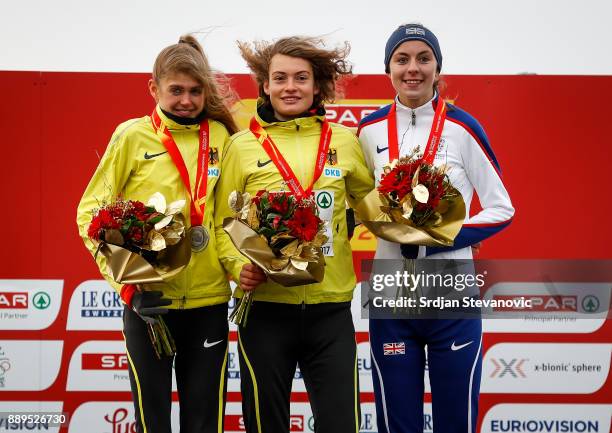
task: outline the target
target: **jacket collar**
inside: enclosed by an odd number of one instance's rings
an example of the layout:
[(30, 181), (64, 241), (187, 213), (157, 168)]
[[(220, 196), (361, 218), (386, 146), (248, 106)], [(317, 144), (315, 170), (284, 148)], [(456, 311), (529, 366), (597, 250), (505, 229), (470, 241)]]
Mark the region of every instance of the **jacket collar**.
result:
[(162, 122), (170, 131), (183, 130), (199, 130), (199, 122), (195, 124), (185, 125), (179, 123), (167, 116), (158, 104), (155, 109), (160, 118)]
[(285, 128), (297, 129), (295, 127), (307, 128), (315, 126), (318, 122), (322, 122), (325, 118), (325, 110), (322, 106), (313, 111), (309, 111), (291, 120), (285, 121), (281, 121), (275, 118), (274, 113), (270, 105), (266, 104), (263, 98), (259, 98), (257, 102), (257, 110), (255, 116), (260, 125), (265, 128), (273, 125)]
[(432, 99), (431, 99), (419, 107), (413, 108), (408, 107), (402, 104), (399, 99), (399, 96), (396, 96), (395, 100), (396, 106), (396, 110), (398, 113), (405, 112), (410, 114), (414, 111), (417, 115), (423, 113), (430, 112), (434, 112), (437, 106), (438, 98), (438, 92), (434, 92)]

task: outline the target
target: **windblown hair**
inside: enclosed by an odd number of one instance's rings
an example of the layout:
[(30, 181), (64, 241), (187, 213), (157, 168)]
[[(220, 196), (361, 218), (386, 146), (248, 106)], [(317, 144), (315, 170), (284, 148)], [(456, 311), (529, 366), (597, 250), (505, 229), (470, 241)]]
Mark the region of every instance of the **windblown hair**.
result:
[(350, 51), (350, 44), (346, 41), (343, 46), (332, 49), (326, 49), (323, 40), (319, 38), (299, 36), (293, 36), (280, 39), (275, 42), (257, 41), (250, 43), (238, 41), (238, 46), (242, 56), (253, 73), (259, 89), (259, 96), (265, 99), (266, 103), (270, 104), (269, 96), (264, 93), (264, 83), (269, 82), (269, 70), (272, 57), (279, 54), (305, 59), (312, 65), (315, 83), (319, 90), (319, 94), (315, 95), (312, 109), (321, 106), (325, 103), (334, 102), (341, 92), (337, 85), (340, 79), (351, 74), (353, 67), (345, 60)]
[(179, 42), (163, 49), (159, 54), (154, 64), (152, 76), (156, 83), (160, 85), (160, 80), (171, 74), (183, 73), (191, 77), (202, 85), (205, 98), (205, 105), (204, 109), (206, 117), (222, 122), (232, 135), (238, 130), (229, 108), (238, 99), (229, 84), (229, 80), (224, 74), (212, 70), (201, 45), (191, 34), (180, 36)]

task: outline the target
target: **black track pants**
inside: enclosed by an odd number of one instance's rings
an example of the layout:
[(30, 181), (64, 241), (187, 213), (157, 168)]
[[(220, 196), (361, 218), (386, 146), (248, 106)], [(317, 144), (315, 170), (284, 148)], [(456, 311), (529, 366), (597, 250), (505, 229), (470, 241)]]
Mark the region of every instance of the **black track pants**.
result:
[(175, 358), (162, 356), (161, 360), (157, 359), (150, 340), (145, 322), (129, 308), (124, 309), (124, 332), (130, 367), (130, 379), (135, 408), (136, 428), (138, 433), (171, 433), (171, 403), (172, 369), (174, 360), (180, 409), (180, 433), (223, 433), (223, 420), (227, 378), (226, 374), (228, 342), (227, 303), (214, 306), (182, 310), (171, 310), (164, 317), (175, 341), (177, 350)]
[(243, 410), (247, 433), (287, 433), (289, 429), (289, 403), (292, 383), (297, 363), (301, 370), (308, 393), (315, 421), (315, 432), (320, 433), (357, 433), (360, 416), (359, 408), (355, 334), (349, 303), (328, 303), (309, 305), (297, 305), (263, 302), (254, 302), (249, 314), (247, 326), (239, 328), (239, 345)]

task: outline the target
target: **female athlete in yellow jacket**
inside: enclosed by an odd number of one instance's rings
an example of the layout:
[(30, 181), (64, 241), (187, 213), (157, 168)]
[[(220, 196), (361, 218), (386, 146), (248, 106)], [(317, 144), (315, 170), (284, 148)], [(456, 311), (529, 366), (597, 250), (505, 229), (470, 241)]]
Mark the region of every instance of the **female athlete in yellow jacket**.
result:
[[(335, 99), (335, 80), (351, 70), (344, 61), (346, 50), (326, 50), (311, 38), (289, 37), (272, 44), (259, 43), (253, 48), (247, 44), (240, 44), (241, 53), (256, 76), (259, 87), (260, 99), (255, 120), (271, 139), (293, 172), (295, 179), (308, 194), (312, 191), (319, 209), (319, 216), (327, 222), (328, 243), (322, 247), (326, 262), (324, 279), (321, 283), (286, 288), (266, 279), (263, 271), (242, 256), (220, 228), (224, 218), (232, 215), (226, 199), (232, 191), (249, 192), (252, 196), (262, 189), (273, 191), (288, 190), (277, 166), (278, 160), (268, 155), (251, 130), (245, 130), (233, 136), (222, 160), (222, 175), (216, 190), (217, 206), (215, 220), (218, 230), (219, 254), (222, 262), (240, 284), (235, 296), (240, 297), (245, 290), (254, 290), (248, 325), (239, 329), (239, 337), (243, 406), (246, 430), (251, 433), (287, 433), (289, 424), (289, 403), (292, 380), (298, 363), (309, 394), (318, 433), (357, 433), (359, 424), (359, 407), (354, 329), (350, 309), (355, 283), (351, 251), (347, 234), (346, 201), (361, 200), (373, 187), (373, 178), (366, 166), (357, 139), (349, 129), (331, 123), (331, 137), (324, 155), (320, 155), (319, 145), (324, 128), (325, 114), (323, 103)], [(325, 165), (319, 178), (314, 178), (315, 161), (325, 157)]]
[[(192, 238), (193, 250), (190, 263), (177, 277), (167, 284), (152, 286), (149, 291), (135, 291), (133, 286), (119, 286), (108, 276), (103, 256), (98, 254), (98, 264), (103, 275), (119, 292), (126, 305), (123, 316), (124, 333), (130, 366), (130, 378), (135, 407), (137, 431), (151, 433), (171, 433), (170, 419), (172, 374), (174, 362), (180, 405), (180, 432), (203, 433), (223, 432), (223, 415), (225, 403), (226, 365), (228, 343), (227, 308), (230, 292), (225, 272), (217, 257), (217, 241), (213, 225), (214, 196), (212, 192), (219, 178), (220, 170), (219, 163), (225, 141), (235, 130), (235, 125), (218, 90), (212, 73), (201, 47), (193, 37), (185, 36), (177, 43), (166, 48), (158, 55), (148, 89), (157, 103), (151, 115), (121, 123), (115, 132), (79, 204), (77, 217), (80, 233), (92, 254), (96, 248), (86, 236), (93, 209), (103, 200), (111, 200), (119, 195), (127, 199), (145, 201), (156, 192), (162, 193), (168, 202), (186, 198), (184, 214), (187, 218), (187, 227), (201, 236)], [(176, 343), (176, 356), (157, 359), (152, 347), (143, 318), (152, 313), (165, 313), (165, 320)], [(209, 163), (206, 172), (197, 169), (199, 156)], [(199, 174), (207, 188), (194, 192)], [(187, 174), (188, 184), (181, 178), (180, 171)]]

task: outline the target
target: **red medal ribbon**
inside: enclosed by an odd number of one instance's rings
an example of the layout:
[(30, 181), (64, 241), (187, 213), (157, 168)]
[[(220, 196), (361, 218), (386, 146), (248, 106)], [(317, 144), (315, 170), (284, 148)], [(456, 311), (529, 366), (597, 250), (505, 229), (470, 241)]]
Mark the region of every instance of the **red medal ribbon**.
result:
[(195, 181), (195, 198), (190, 185), (189, 173), (183, 158), (176, 143), (166, 125), (163, 125), (163, 129), (160, 134), (160, 129), (162, 126), (162, 121), (155, 108), (151, 116), (151, 121), (153, 128), (159, 137), (175, 165), (188, 192), (191, 200), (190, 204), (191, 210), (191, 226), (199, 226), (203, 224), (206, 199), (209, 157), (209, 127), (208, 120), (204, 119), (200, 124), (199, 135), (198, 163)]
[(277, 168), (279, 172), (289, 187), (292, 193), (300, 200), (311, 195), (314, 184), (318, 180), (322, 173), (324, 168), (327, 154), (331, 140), (332, 132), (331, 128), (327, 120), (322, 120), (322, 127), (313, 177), (311, 182), (308, 188), (304, 189), (298, 180), (293, 171), (263, 127), (262, 127), (254, 116), (250, 123), (250, 130), (255, 136)]
[[(426, 148), (424, 152), (422, 160), (427, 163), (432, 164), (436, 155), (442, 133), (447, 110), (446, 109), (446, 104), (441, 97), (438, 97), (438, 102), (428, 140)], [(389, 161), (391, 162), (399, 158), (399, 148), (397, 132), (396, 104), (394, 101), (387, 115), (387, 121), (389, 153)]]

